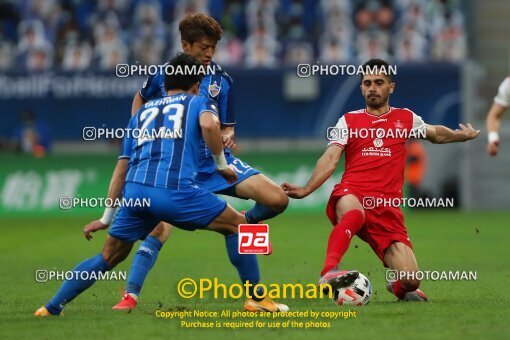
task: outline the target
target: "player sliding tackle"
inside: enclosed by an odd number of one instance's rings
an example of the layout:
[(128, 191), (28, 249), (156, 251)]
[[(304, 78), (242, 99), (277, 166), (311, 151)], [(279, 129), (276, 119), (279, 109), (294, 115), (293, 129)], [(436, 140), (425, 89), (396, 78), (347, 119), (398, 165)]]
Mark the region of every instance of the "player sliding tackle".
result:
[[(198, 167), (198, 174), (194, 181), (199, 187), (215, 194), (222, 194), (244, 199), (252, 199), (257, 203), (245, 213), (248, 223), (255, 223), (275, 217), (286, 209), (288, 202), (288, 198), (282, 189), (268, 178), (246, 163), (235, 157), (231, 152), (231, 148), (235, 148), (234, 137), (235, 115), (231, 104), (232, 100), (232, 89), (233, 81), (229, 75), (212, 60), (216, 49), (216, 45), (222, 35), (222, 30), (218, 22), (205, 14), (191, 14), (182, 19), (179, 25), (183, 50), (206, 65), (215, 69), (215, 74), (207, 74), (200, 85), (199, 95), (214, 101), (218, 108), (219, 117), (224, 145), (224, 152), (227, 162), (237, 172), (238, 178), (235, 182), (229, 183), (216, 172), (214, 162), (210, 151), (203, 142), (200, 151), (200, 161)], [(172, 226), (163, 222), (158, 225), (142, 243), (135, 254), (129, 275), (125, 294), (120, 302), (112, 308), (119, 310), (134, 309), (137, 304), (144, 281), (155, 264), (160, 250), (170, 235)], [(164, 89), (164, 72), (156, 75), (149, 76), (141, 89), (135, 94), (132, 105), (132, 114), (136, 113), (141, 106), (149, 100), (166, 96)], [(86, 233), (108, 228), (112, 212), (107, 210), (102, 219), (89, 223), (85, 228)]]
[[(126, 200), (145, 198), (150, 198), (150, 207), (121, 207), (111, 227), (102, 252), (76, 266), (72, 272), (87, 272), (86, 278), (97, 277), (99, 273), (110, 270), (127, 257), (136, 241), (147, 237), (161, 220), (185, 230), (201, 229), (215, 231), (224, 235), (230, 261), (236, 268), (243, 283), (247, 281), (252, 284), (258, 283), (259, 273), (256, 254), (242, 255), (238, 253), (238, 225), (246, 222), (246, 218), (213, 193), (200, 188), (195, 183), (202, 137), (214, 158), (216, 170), (227, 182), (232, 183), (238, 179), (236, 172), (229, 167), (225, 158), (219, 120), (216, 105), (206, 98), (197, 96), (201, 75), (174, 75), (165, 77), (164, 84), (167, 97), (153, 100), (142, 106), (135, 116), (131, 118), (128, 128), (133, 129), (145, 128), (149, 131), (158, 131), (162, 128), (173, 130), (182, 129), (183, 138), (169, 139), (164, 138), (142, 139), (125, 138), (110, 190), (109, 197), (120, 198), (123, 185)], [(64, 306), (94, 283), (94, 279), (83, 280), (81, 274), (71, 280), (65, 281), (50, 302), (36, 311), (35, 316), (59, 315)], [(249, 298), (244, 308), (250, 310), (283, 311), (289, 310), (287, 306), (276, 303), (267, 297), (262, 297), (256, 301)], [(169, 61), (174, 67), (197, 66), (200, 62), (186, 54), (182, 54)], [(251, 290), (249, 296), (256, 296)]]
[[(337, 140), (331, 141), (325, 152), (318, 161), (311, 177), (304, 187), (283, 182), (282, 187), (289, 197), (299, 199), (306, 197), (320, 187), (333, 173), (343, 152), (345, 152), (345, 169), (341, 182), (335, 186), (327, 206), (327, 215), (334, 227), (329, 237), (325, 261), (319, 283), (329, 283), (335, 289), (349, 285), (356, 279), (359, 273), (355, 271), (339, 271), (338, 266), (351, 241), (352, 236), (357, 235), (363, 240), (368, 243), (386, 267), (405, 273), (417, 273), (418, 267), (404, 223), (403, 214), (398, 206), (378, 206), (365, 210), (361, 202), (367, 197), (387, 201), (392, 198), (402, 198), (402, 189), (404, 182), (404, 170), (406, 161), (405, 136), (424, 135), (430, 142), (439, 144), (446, 143), (463, 142), (476, 138), (479, 134), (479, 130), (474, 130), (469, 123), (466, 127), (460, 123), (460, 130), (452, 130), (444, 126), (425, 124), (421, 118), (408, 109), (389, 107), (389, 97), (396, 85), (384, 70), (388, 70), (388, 63), (379, 59), (373, 59), (364, 64), (364, 70), (380, 70), (373, 73), (366, 72), (361, 81), (361, 91), (366, 103), (366, 108), (344, 114), (338, 121), (336, 126), (339, 132)], [(387, 284), (387, 289), (400, 300), (427, 301), (426, 295), (419, 290), (420, 281), (410, 276)], [(382, 129), (390, 138), (378, 135), (371, 138), (360, 138), (362, 129)], [(407, 133), (395, 133), (397, 129), (403, 130)]]

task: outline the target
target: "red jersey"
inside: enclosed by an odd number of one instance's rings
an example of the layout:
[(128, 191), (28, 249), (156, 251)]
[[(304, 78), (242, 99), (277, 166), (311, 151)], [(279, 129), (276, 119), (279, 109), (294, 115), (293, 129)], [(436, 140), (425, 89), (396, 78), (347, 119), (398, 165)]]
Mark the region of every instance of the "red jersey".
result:
[(339, 144), (345, 151), (345, 171), (342, 177), (341, 183), (365, 193), (375, 192), (401, 198), (404, 181), (404, 173), (406, 162), (406, 150), (405, 143), (408, 138), (424, 138), (426, 134), (426, 125), (420, 117), (408, 109), (390, 107), (387, 113), (377, 116), (369, 113), (364, 109), (346, 113), (341, 117), (336, 125), (338, 138), (328, 144)]

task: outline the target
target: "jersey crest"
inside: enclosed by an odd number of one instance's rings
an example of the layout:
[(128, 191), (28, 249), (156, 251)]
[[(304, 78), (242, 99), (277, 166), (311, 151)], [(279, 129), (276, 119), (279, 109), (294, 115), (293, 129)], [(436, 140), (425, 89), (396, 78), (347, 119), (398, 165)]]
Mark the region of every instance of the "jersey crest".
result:
[(217, 80), (214, 80), (213, 83), (209, 84), (208, 90), (210, 97), (214, 98), (217, 97), (220, 92), (221, 88), (222, 87), (218, 84)]

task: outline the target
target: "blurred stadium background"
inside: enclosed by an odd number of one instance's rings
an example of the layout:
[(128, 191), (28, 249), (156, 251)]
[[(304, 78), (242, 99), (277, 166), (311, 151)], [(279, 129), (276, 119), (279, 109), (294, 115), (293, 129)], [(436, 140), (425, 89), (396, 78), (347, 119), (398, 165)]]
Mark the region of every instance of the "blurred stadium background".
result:
[[(31, 0), (9, 1), (0, 1), (0, 106), (2, 121), (0, 125), (0, 216), (50, 216), (64, 213), (58, 207), (59, 197), (105, 197), (120, 141), (83, 141), (83, 127), (124, 127), (128, 120), (133, 96), (143, 83), (144, 77), (117, 78), (114, 72), (117, 64), (162, 64), (180, 50), (178, 22), (186, 13), (201, 12), (209, 14), (219, 21), (224, 31), (214, 59), (231, 74), (235, 82), (234, 107), (237, 117), (236, 133), (240, 157), (278, 182), (287, 181), (301, 183), (305, 181), (326, 144), (325, 131), (345, 112), (363, 107), (363, 100), (359, 92), (359, 78), (344, 76), (296, 77), (297, 64), (359, 64), (375, 56), (398, 65), (395, 91), (390, 105), (410, 108), (432, 124), (444, 124), (454, 129), (460, 121), (470, 121), (485, 132), (484, 119), (499, 84), (509, 72), (510, 53), (510, 3), (505, 0), (466, 1), (444, 0), (255, 0), (251, 1), (229, 0), (166, 0), (158, 1), (132, 0)], [(504, 118), (501, 154), (491, 160), (485, 151), (486, 133), (470, 144), (437, 146), (416, 142), (411, 144), (407, 175), (408, 195), (455, 198), (457, 207), (469, 210), (510, 208), (508, 169), (510, 165), (510, 130)], [(341, 176), (341, 170), (311, 199), (292, 202), (288, 211), (322, 211), (331, 189)], [(102, 208), (66, 210), (65, 214), (99, 214)], [(236, 207), (245, 208), (248, 202), (235, 202)]]

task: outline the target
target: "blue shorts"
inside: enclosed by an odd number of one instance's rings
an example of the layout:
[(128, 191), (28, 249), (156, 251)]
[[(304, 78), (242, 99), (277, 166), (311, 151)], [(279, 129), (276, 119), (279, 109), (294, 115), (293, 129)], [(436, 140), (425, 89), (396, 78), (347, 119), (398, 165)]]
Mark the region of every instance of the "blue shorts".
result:
[(190, 231), (203, 228), (207, 226), (226, 209), (227, 203), (212, 193), (198, 187), (182, 188), (178, 190), (165, 188), (154, 187), (132, 182), (126, 182), (124, 189), (124, 196), (127, 201), (146, 198), (150, 200), (149, 207), (121, 207), (114, 220), (109, 232), (112, 237), (131, 243), (146, 237), (161, 220), (182, 229)]
[(259, 171), (253, 168), (241, 160), (231, 156), (227, 159), (227, 163), (235, 170), (238, 176), (238, 180), (233, 183), (228, 183), (218, 172), (214, 170), (211, 172), (199, 172), (195, 179), (195, 183), (201, 188), (213, 193), (222, 194), (227, 194), (231, 195), (227, 190), (234, 187), (241, 182), (252, 176), (260, 173)]

